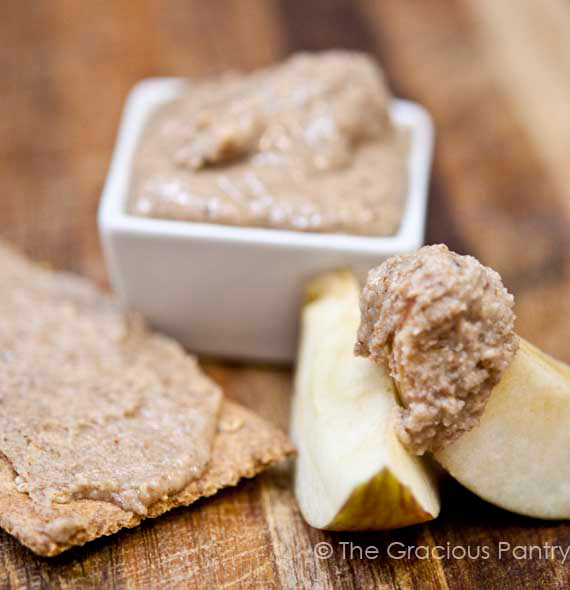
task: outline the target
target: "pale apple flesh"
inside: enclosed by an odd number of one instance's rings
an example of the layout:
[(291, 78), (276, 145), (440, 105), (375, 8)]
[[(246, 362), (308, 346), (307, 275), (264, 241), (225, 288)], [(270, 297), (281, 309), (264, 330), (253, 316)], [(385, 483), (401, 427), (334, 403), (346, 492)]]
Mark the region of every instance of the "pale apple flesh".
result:
[(322, 276), (309, 286), (307, 299), (302, 312), (301, 340), (296, 373), (291, 435), (298, 449), (295, 489), (301, 512), (308, 523), (317, 528), (333, 530), (371, 530), (395, 528), (431, 520), (439, 514), (440, 503), (436, 485), (429, 466), (425, 461), (408, 453), (399, 441), (393, 427), (394, 410), (397, 405), (396, 394), (392, 380), (385, 370), (366, 359), (354, 357), (353, 350), (359, 318), (359, 288), (351, 273), (338, 272)]
[(570, 519), (570, 367), (553, 359), (521, 338), (519, 352), (492, 393), (478, 426), (435, 454), (438, 461), (458, 481), (483, 499), (513, 512), (545, 519)]

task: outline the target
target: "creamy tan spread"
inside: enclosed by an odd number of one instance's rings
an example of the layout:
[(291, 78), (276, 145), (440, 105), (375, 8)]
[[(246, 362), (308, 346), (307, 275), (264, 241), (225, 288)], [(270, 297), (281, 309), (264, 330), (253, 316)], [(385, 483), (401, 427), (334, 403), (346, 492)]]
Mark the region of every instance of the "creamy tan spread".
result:
[(448, 250), (443, 244), (423, 247), (415, 253), (391, 258), (370, 272), (361, 297), (361, 319), (355, 352), (388, 367), (394, 379), (404, 406), (399, 413), (398, 428), (401, 441), (417, 455), (444, 446), (475, 426), (485, 406), (492, 389), (512, 360), (518, 347), (518, 339), (514, 332), (513, 296), (507, 292), (498, 273), (482, 265), (472, 256), (461, 256)]
[[(202, 473), (208, 461), (222, 397), (219, 389), (200, 370), (195, 360), (171, 340), (148, 333), (138, 318), (126, 315), (85, 281), (62, 273), (53, 273), (35, 266), (0, 245), (0, 451), (13, 468), (17, 488), (48, 509), (51, 504), (83, 499), (95, 499), (113, 503), (126, 510), (142, 514), (156, 501), (179, 490)], [(78, 527), (70, 518), (51, 523), (46, 533), (57, 541), (68, 536)]]
[(213, 80), (190, 84), (181, 97), (162, 106), (152, 115), (144, 132), (134, 160), (129, 210), (134, 215), (225, 224), (319, 232), (336, 232), (371, 235), (388, 235), (396, 232), (402, 216), (407, 188), (408, 133), (391, 125), (388, 110), (390, 96), (381, 71), (374, 61), (363, 54), (345, 51), (331, 51), (318, 54), (297, 54), (279, 65), (245, 75), (229, 74)]

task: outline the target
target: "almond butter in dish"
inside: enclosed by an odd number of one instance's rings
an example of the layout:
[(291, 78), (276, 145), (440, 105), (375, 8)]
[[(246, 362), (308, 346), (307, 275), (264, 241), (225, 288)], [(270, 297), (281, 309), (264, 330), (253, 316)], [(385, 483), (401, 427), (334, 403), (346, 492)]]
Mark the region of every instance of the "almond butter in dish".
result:
[[(195, 353), (240, 361), (292, 363), (296, 354), (298, 305), (307, 278), (329, 269), (347, 265), (362, 275), (378, 260), (418, 248), (423, 242), (434, 135), (432, 118), (421, 105), (392, 96), (378, 62), (365, 54), (341, 49), (321, 52), (296, 54), (275, 65), (251, 72), (230, 72), (201, 79), (151, 78), (138, 82), (127, 98), (111, 164), (99, 208), (98, 224), (111, 282), (119, 299), (143, 315), (154, 326), (177, 339)], [(231, 305), (223, 305), (212, 293), (230, 288)]]
[(295, 387), (292, 438), (298, 449), (296, 493), (305, 520), (318, 528), (345, 530), (394, 528), (435, 518), (439, 514), (440, 502), (433, 470), (433, 458), (464, 486), (486, 500), (513, 512), (545, 519), (570, 519), (570, 429), (570, 367), (546, 355), (514, 333), (514, 301), (503, 285), (499, 275), (470, 256), (459, 256), (442, 245), (424, 247), (414, 253), (391, 258), (370, 271), (362, 291), (350, 272), (330, 273), (317, 278), (309, 285), (302, 314), (302, 331)]
[(182, 96), (159, 107), (148, 122), (135, 157), (129, 209), (133, 215), (240, 226), (377, 236), (394, 235), (398, 229), (404, 212), (408, 182), (409, 139), (407, 129), (394, 126), (389, 113), (391, 97), (380, 68), (373, 59), (361, 53), (335, 50), (312, 54), (298, 54), (277, 65), (247, 74), (228, 74), (200, 82), (190, 82)]
[(52, 272), (36, 265), (0, 243), (0, 493), (0, 525), (37, 554), (50, 556), (125, 527), (135, 527), (142, 519), (157, 516), (177, 506), (186, 505), (255, 474), (292, 453), (292, 446), (280, 431), (242, 407), (224, 399), (221, 389), (200, 370), (197, 362), (174, 341), (149, 331), (139, 317), (122, 311), (109, 297), (98, 292), (88, 281), (68, 274)]

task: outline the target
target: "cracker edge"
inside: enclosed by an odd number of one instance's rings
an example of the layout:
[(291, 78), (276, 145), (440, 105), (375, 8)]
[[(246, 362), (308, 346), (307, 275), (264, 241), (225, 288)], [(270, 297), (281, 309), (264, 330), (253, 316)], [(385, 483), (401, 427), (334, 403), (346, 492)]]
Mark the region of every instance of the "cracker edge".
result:
[(214, 440), (210, 463), (203, 475), (189, 484), (180, 492), (149, 507), (148, 514), (144, 516), (123, 510), (114, 504), (86, 499), (55, 506), (59, 518), (80, 518), (83, 526), (64, 542), (53, 540), (42, 530), (55, 519), (46, 519), (35, 502), (27, 494), (17, 491), (14, 480), (15, 474), (8, 461), (0, 454), (0, 526), (37, 555), (48, 557), (57, 555), (72, 547), (82, 545), (97, 538), (113, 534), (123, 528), (133, 528), (146, 518), (155, 518), (176, 507), (187, 506), (201, 498), (211, 496), (223, 488), (236, 485), (241, 479), (253, 477), (271, 465), (295, 453), (294, 448), (284, 433), (265, 420), (236, 403), (224, 399), (219, 424), (219, 430)]

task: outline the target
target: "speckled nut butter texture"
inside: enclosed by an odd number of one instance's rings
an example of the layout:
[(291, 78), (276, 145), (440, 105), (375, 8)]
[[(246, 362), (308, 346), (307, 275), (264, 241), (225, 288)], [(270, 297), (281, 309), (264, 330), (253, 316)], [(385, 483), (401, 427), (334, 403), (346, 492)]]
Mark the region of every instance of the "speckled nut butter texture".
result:
[(299, 54), (276, 66), (245, 75), (229, 74), (212, 80), (190, 84), (182, 97), (159, 108), (150, 118), (135, 156), (129, 210), (134, 215), (235, 225), (319, 232), (335, 232), (369, 235), (389, 235), (395, 233), (402, 217), (407, 189), (408, 132), (391, 125), (388, 112), (390, 97), (380, 68), (366, 55), (345, 51), (331, 51), (318, 54)]
[(361, 320), (355, 352), (387, 366), (397, 385), (404, 408), (399, 411), (398, 429), (400, 440), (417, 455), (445, 446), (478, 423), (492, 389), (511, 362), (518, 347), (518, 339), (514, 332), (513, 296), (507, 292), (498, 273), (480, 264), (474, 257), (455, 254), (442, 244), (422, 248), (415, 253), (391, 258), (370, 272), (361, 297)]
[[(222, 397), (220, 390), (200, 370), (195, 360), (170, 340), (147, 332), (140, 320), (123, 313), (85, 281), (74, 277), (41, 269), (0, 245), (0, 439), (0, 452), (13, 469), (16, 486), (49, 512), (51, 506), (81, 499), (101, 500), (115, 504), (124, 510), (144, 515), (151, 504), (179, 490), (202, 473), (208, 462)], [(72, 535), (75, 529), (70, 519), (55, 519), (41, 532), (59, 543)]]

